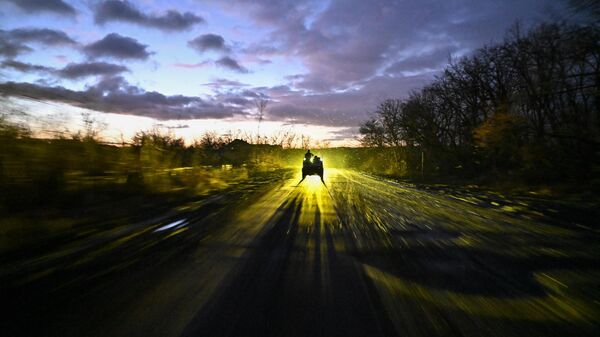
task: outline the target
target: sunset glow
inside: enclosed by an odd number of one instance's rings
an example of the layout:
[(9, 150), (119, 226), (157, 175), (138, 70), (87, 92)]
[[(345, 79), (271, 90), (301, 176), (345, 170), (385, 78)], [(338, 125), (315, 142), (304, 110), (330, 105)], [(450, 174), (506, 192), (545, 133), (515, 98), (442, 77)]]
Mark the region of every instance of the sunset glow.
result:
[(516, 1), (510, 6), (495, 5), (493, 1), (469, 2), (382, 2), (376, 6), (362, 1), (177, 1), (56, 1), (43, 5), (0, 0), (2, 40), (5, 45), (0, 73), (5, 97), (30, 97), (37, 103), (19, 101), (26, 113), (48, 115), (48, 110), (68, 118), (62, 128), (75, 132), (80, 121), (78, 107), (100, 112), (98, 119), (107, 124), (101, 135), (108, 141), (130, 136), (137, 131), (162, 126), (189, 142), (208, 130), (223, 133), (234, 130), (250, 134), (259, 132), (254, 101), (261, 98), (269, 101), (261, 128), (262, 136), (271, 137), (282, 132), (292, 132), (337, 145), (355, 145), (358, 126), (381, 99), (406, 96), (410, 90), (419, 88), (441, 71), (450, 57), (460, 57), (485, 43), (501, 39), (506, 29), (517, 20), (528, 26), (546, 17), (560, 15), (563, 4), (552, 1)]

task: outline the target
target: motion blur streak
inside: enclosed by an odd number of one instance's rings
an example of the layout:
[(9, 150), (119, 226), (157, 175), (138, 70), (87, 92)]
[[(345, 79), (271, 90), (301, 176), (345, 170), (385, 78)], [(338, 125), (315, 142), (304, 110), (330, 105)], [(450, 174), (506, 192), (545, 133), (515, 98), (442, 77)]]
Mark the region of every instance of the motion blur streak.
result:
[[(151, 218), (103, 236), (53, 247), (51, 252), (12, 261), (2, 260), (3, 305), (11, 326), (3, 328), (7, 335), (114, 336), (523, 336), (592, 336), (598, 334), (598, 233), (590, 229), (553, 222), (522, 209), (487, 206), (464, 197), (428, 191), (342, 169), (325, 170), (325, 185), (314, 175), (296, 187), (300, 175), (274, 180), (253, 190), (243, 184), (201, 203), (183, 205), (160, 221)], [(176, 230), (151, 231), (184, 223), (188, 224)]]
[(163, 231), (177, 226), (181, 227), (185, 225), (185, 219), (182, 219), (168, 224), (159, 228), (154, 231), (155, 232)]

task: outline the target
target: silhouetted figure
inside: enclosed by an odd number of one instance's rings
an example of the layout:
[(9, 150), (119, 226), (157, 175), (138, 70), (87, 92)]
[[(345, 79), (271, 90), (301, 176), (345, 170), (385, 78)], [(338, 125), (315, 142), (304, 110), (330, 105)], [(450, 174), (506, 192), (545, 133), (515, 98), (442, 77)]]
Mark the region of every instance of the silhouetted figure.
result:
[(320, 157), (316, 156), (313, 159), (313, 165), (323, 184), (325, 184), (324, 180), (323, 179), (323, 162)]
[[(319, 175), (323, 184), (325, 184), (323, 177), (323, 163), (320, 157), (314, 155), (308, 150), (306, 154), (303, 162), (302, 173), (302, 178), (296, 186), (297, 186), (305, 179), (307, 175)], [(312, 160), (312, 162), (310, 158), (314, 156)]]
[(305, 153), (304, 160), (310, 162), (312, 157), (313, 157), (313, 155), (310, 151), (310, 149)]

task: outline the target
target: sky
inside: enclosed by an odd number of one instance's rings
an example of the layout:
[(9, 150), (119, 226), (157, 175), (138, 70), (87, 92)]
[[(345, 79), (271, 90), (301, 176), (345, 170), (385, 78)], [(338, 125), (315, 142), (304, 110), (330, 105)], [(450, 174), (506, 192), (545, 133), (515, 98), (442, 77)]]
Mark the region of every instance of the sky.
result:
[(105, 139), (113, 140), (122, 135), (129, 137), (136, 131), (162, 127), (190, 141), (207, 131), (222, 133), (237, 130), (249, 133), (259, 132), (255, 102), (260, 99), (269, 101), (260, 129), (263, 136), (285, 131), (306, 135), (338, 145), (355, 145), (358, 127), (384, 98), (402, 98), (431, 81), (451, 59), (462, 57), (485, 45), (501, 42), (507, 30), (518, 21), (524, 27), (570, 17), (565, 0), (307, 0), (189, 0), (173, 1), (151, 0), (0, 0), (0, 94), (30, 115), (61, 118), (71, 131), (81, 126), (81, 112), (91, 112), (104, 126)]

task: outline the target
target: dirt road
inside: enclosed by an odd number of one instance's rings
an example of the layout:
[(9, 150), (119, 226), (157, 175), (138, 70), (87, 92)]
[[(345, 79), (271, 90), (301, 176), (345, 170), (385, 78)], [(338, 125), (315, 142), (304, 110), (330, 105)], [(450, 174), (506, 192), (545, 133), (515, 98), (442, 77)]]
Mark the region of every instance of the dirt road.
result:
[(326, 172), (326, 187), (314, 176), (295, 186), (300, 177), (280, 180), (254, 190), (237, 190), (184, 205), (159, 218), (154, 218), (85, 240), (69, 242), (42, 254), (3, 260), (0, 275), (4, 316), (2, 327), (7, 336), (434, 336), (590, 336), (599, 334), (600, 285), (598, 232), (590, 227), (567, 223), (530, 209), (527, 203), (486, 202), (461, 195), (448, 195), (383, 180), (352, 171), (331, 169)]

